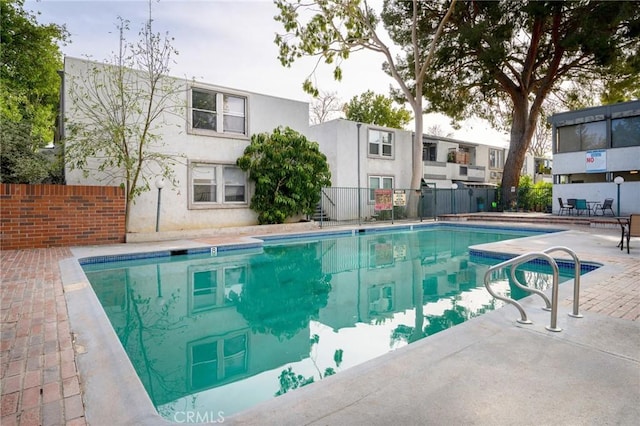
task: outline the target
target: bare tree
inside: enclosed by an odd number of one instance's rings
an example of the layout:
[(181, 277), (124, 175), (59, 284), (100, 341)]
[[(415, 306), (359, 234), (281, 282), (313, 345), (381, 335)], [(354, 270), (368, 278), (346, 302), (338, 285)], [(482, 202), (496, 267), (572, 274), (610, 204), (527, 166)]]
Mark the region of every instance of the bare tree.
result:
[(340, 99), (337, 95), (337, 92), (322, 92), (316, 97), (315, 97), (310, 106), (310, 118), (311, 124), (319, 124), (335, 118), (343, 117), (343, 107)]
[(445, 132), (445, 130), (438, 124), (433, 124), (435, 125), (428, 126), (426, 129), (425, 134), (433, 136), (438, 136), (450, 138), (454, 136), (452, 132)]
[(128, 29), (128, 21), (119, 18), (120, 45), (109, 64), (86, 62), (85, 68), (70, 71), (67, 77), (69, 91), (70, 111), (65, 142), (65, 160), (70, 168), (81, 170), (85, 176), (90, 175), (97, 180), (112, 185), (120, 185), (126, 190), (125, 229), (129, 229), (131, 207), (137, 196), (150, 189), (150, 182), (157, 176), (162, 176), (173, 182), (175, 178), (172, 169), (177, 157), (162, 152), (163, 143), (160, 130), (166, 123), (167, 114), (179, 114), (183, 106), (177, 96), (182, 89), (175, 79), (168, 77), (170, 63), (175, 51), (168, 36), (152, 32), (151, 3), (148, 20), (140, 31), (138, 42), (126, 42), (125, 33)]
[(540, 114), (539, 121), (535, 128), (535, 131), (532, 138), (530, 146), (528, 148), (528, 153), (537, 158), (546, 158), (551, 152), (551, 127), (546, 120), (546, 116)]

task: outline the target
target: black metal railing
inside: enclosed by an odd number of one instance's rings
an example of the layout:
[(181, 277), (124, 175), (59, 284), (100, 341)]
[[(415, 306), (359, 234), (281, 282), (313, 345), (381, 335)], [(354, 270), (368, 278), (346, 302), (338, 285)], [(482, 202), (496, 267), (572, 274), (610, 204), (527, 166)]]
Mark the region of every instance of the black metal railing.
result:
[(496, 192), (495, 188), (467, 188), (449, 189), (428, 187), (424, 186), (421, 190), (415, 190), (403, 188), (388, 188), (384, 189), (370, 188), (336, 187), (323, 188), (319, 208), (320, 212), (316, 219), (323, 226), (349, 225), (384, 221), (389, 222), (408, 220), (412, 221), (434, 219), (440, 215), (449, 214), (472, 213), (492, 210), (497, 211)]
[(390, 222), (408, 220), (412, 221), (434, 219), (441, 215), (509, 211), (537, 211), (550, 213), (552, 202), (552, 186), (540, 188), (523, 186), (514, 188), (515, 195), (508, 206), (500, 202), (500, 188), (438, 188), (434, 186), (424, 186), (420, 191), (403, 188), (393, 188), (379, 189), (375, 188), (329, 187), (322, 189), (321, 199), (314, 219), (324, 226), (349, 225), (383, 221)]

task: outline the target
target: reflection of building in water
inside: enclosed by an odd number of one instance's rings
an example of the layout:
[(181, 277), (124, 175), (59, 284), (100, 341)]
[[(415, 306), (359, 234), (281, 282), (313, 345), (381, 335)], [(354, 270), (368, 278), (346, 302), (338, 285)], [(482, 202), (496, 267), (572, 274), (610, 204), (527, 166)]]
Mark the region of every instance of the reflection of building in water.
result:
[[(258, 374), (267, 371), (281, 371), (283, 366), (309, 358), (311, 348), (309, 322), (312, 318), (336, 331), (361, 323), (378, 324), (398, 312), (408, 311), (475, 288), (479, 272), (467, 259), (468, 245), (487, 242), (476, 232), (472, 239), (468, 232), (435, 230), (422, 233), (367, 233), (354, 238), (321, 239), (314, 242), (296, 242), (286, 245), (265, 247), (254, 254), (245, 252), (217, 257), (204, 256), (186, 261), (179, 256), (167, 259), (138, 261), (135, 266), (102, 270), (100, 266), (86, 266), (85, 270), (140, 377), (156, 405), (168, 404), (182, 397), (247, 378), (265, 387), (259, 390), (269, 397), (278, 389), (273, 376)], [(475, 312), (492, 298), (483, 290), (469, 309)], [(467, 307), (466, 301), (457, 301), (459, 307)], [(496, 236), (487, 232), (487, 240), (493, 240)]]
[(320, 311), (319, 321), (337, 330), (344, 327), (352, 327), (359, 322), (369, 322), (389, 317), (394, 313), (416, 308), (416, 303), (422, 304), (435, 301), (477, 287), (476, 269), (468, 264), (466, 253), (469, 240), (465, 233), (440, 231), (431, 233), (430, 238), (422, 238), (413, 233), (385, 233), (366, 235), (355, 238), (347, 238), (323, 241), (322, 258), (323, 272), (332, 276), (332, 289), (327, 306)]
[[(135, 267), (98, 271), (85, 266), (87, 276), (94, 287), (138, 374), (156, 405), (165, 404), (187, 395), (256, 375), (308, 357), (310, 349), (308, 324), (290, 338), (280, 338), (271, 334), (252, 331), (252, 327), (236, 308), (243, 287), (251, 276), (251, 268), (244, 255), (184, 261), (171, 260), (158, 264), (146, 262)], [(269, 388), (277, 387), (272, 378), (266, 378)]]

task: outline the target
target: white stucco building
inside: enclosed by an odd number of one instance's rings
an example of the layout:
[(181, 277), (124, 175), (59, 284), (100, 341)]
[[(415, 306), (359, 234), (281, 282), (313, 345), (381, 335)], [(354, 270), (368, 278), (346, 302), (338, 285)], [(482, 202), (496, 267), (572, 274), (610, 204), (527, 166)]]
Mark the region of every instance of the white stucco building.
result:
[[(160, 169), (146, 168), (144, 172), (150, 183), (150, 189), (137, 197), (130, 211), (129, 233), (145, 233), (155, 231), (177, 231), (257, 225), (257, 215), (249, 208), (253, 190), (245, 172), (236, 167), (236, 161), (250, 143), (252, 135), (265, 132), (270, 133), (279, 126), (289, 127), (319, 144), (321, 150), (327, 157), (332, 176), (332, 190), (348, 187), (351, 191), (341, 191), (355, 207), (344, 217), (373, 218), (376, 214), (374, 207), (375, 189), (403, 190), (407, 199), (418, 194), (411, 186), (413, 132), (339, 119), (309, 127), (309, 103), (281, 98), (184, 79), (165, 77), (174, 88), (170, 107), (155, 121), (152, 131), (159, 136), (161, 142), (149, 148), (172, 158), (175, 184), (167, 183), (160, 192), (152, 184), (160, 174)], [(423, 181), (442, 189), (450, 189), (455, 182), (461, 190), (467, 187), (492, 187), (500, 183), (507, 151), (506, 147), (473, 143), (450, 138), (423, 135)], [(86, 76), (108, 74), (107, 65), (81, 59), (66, 57), (65, 62), (62, 103), (63, 137), (71, 123), (81, 124), (90, 110), (78, 108), (77, 93), (96, 91)], [(99, 170), (97, 161), (92, 161), (84, 171), (65, 169), (66, 183), (72, 185), (122, 185), (122, 175), (111, 170)], [(332, 219), (343, 220), (342, 214), (337, 214), (337, 204), (348, 204), (336, 198), (338, 193), (322, 193), (334, 210)], [(522, 172), (533, 176), (535, 171), (533, 158), (528, 156)], [(136, 72), (128, 70), (127, 77), (136, 85)]]
[(640, 100), (560, 113), (550, 117), (549, 121), (553, 127), (553, 164), (554, 184), (553, 188), (554, 212), (559, 210), (558, 198), (565, 200), (569, 198), (586, 199), (587, 201), (602, 202), (607, 198), (614, 198), (614, 212), (623, 216), (640, 211)]
[[(222, 87), (194, 81), (170, 77), (177, 86), (176, 106), (159, 117), (155, 131), (162, 139), (162, 145), (157, 147), (158, 151), (173, 157), (176, 186), (167, 184), (161, 192), (160, 230), (167, 231), (253, 225), (257, 223), (257, 216), (249, 207), (251, 189), (246, 174), (235, 165), (236, 159), (242, 155), (253, 134), (272, 131), (279, 126), (287, 126), (303, 134), (307, 134), (309, 119), (308, 103)], [(77, 77), (91, 73), (92, 69), (103, 70), (105, 65), (74, 58), (65, 57), (63, 111), (65, 122), (79, 119), (70, 92), (83, 79)], [(129, 232), (136, 233), (155, 231), (158, 192), (153, 185), (156, 177), (150, 176), (151, 190), (140, 195), (132, 206)], [(122, 182), (110, 178), (108, 173), (102, 173), (94, 168), (86, 177), (81, 171), (66, 169), (66, 182), (70, 185), (118, 185)], [(153, 169), (145, 172), (153, 175)]]

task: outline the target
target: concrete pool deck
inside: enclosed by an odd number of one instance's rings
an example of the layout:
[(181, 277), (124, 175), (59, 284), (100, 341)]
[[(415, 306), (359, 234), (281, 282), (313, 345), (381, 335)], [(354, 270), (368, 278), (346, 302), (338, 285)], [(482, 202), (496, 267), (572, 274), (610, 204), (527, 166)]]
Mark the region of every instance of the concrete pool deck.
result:
[[(483, 246), (484, 250), (514, 254), (546, 249), (551, 246), (566, 246), (576, 251), (582, 262), (596, 262), (605, 265), (581, 278), (580, 319), (568, 317), (573, 301), (572, 285), (561, 285), (558, 319), (559, 334), (545, 330), (550, 313), (540, 310), (540, 298), (528, 297), (522, 301), (533, 325), (516, 324), (517, 309), (507, 306), (353, 368), (224, 419), (224, 423), (237, 424), (493, 424), (636, 424), (640, 418), (640, 251), (637, 238), (632, 240), (631, 255), (615, 247), (621, 236), (616, 228), (591, 228), (583, 226), (563, 226), (564, 232), (526, 238), (526, 246), (517, 239)], [(10, 251), (2, 251), (2, 425), (17, 424), (169, 424), (157, 415), (143, 389), (99, 306), (95, 305), (77, 259), (90, 256), (206, 246), (253, 241), (250, 235), (212, 237), (106, 246)], [(552, 257), (567, 258), (562, 252)]]

